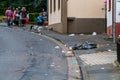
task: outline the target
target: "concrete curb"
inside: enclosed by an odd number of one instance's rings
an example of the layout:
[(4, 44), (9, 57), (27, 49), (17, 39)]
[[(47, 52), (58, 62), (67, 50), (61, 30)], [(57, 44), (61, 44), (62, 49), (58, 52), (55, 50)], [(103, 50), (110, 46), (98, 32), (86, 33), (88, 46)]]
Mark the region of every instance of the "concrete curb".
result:
[(113, 65), (120, 68), (120, 64), (117, 60), (115, 61), (114, 61)]
[(65, 55), (67, 59), (68, 63), (68, 80), (78, 80), (82, 79), (81, 75), (80, 71), (81, 73), (79, 65), (77, 61), (76, 57), (75, 57), (73, 52), (69, 53), (66, 52), (69, 50), (68, 48), (64, 46), (63, 41), (61, 44), (61, 40), (56, 40), (58, 39), (52, 38), (51, 37), (44, 35), (40, 35), (48, 39), (53, 41), (59, 45), (66, 53)]
[(80, 66), (81, 72), (81, 74), (83, 78), (83, 80), (89, 80), (87, 72), (84, 66)]
[[(82, 78), (81, 76), (81, 80), (89, 80), (88, 74), (84, 65), (80, 65), (79, 67), (81, 72), (80, 71)], [(79, 59), (78, 61), (79, 58), (77, 56), (76, 58), (78, 62), (80, 64), (82, 64), (82, 61), (81, 63)]]

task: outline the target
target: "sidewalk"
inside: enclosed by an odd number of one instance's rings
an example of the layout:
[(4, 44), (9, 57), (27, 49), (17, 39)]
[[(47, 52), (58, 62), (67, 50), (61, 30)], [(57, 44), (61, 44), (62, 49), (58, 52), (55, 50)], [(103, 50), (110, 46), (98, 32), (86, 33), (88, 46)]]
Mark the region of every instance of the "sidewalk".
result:
[[(41, 33), (42, 34), (50, 37), (55, 39), (59, 41), (64, 45), (68, 47), (70, 47), (80, 42), (88, 41), (99, 45), (99, 48), (84, 50), (75, 50), (75, 55), (77, 59), (78, 63), (80, 66), (81, 72), (80, 70), (82, 77), (83, 75), (83, 80), (120, 80), (120, 68), (115, 65), (114, 66), (114, 61), (118, 60), (117, 59), (116, 50), (116, 44), (113, 43), (111, 39), (109, 39), (109, 37), (105, 34), (99, 34), (98, 36), (98, 34), (94, 36), (90, 34), (89, 35), (81, 34), (83, 35), (79, 34), (77, 34), (70, 36), (72, 35), (63, 34), (48, 30), (42, 30)], [(29, 26), (25, 28), (25, 30), (29, 30)], [(72, 80), (74, 80), (73, 78)]]
[(52, 31), (45, 30), (41, 32), (43, 33), (42, 34), (46, 35), (60, 41), (61, 42), (68, 47), (70, 47), (77, 43), (87, 41), (94, 43), (99, 45), (99, 48), (86, 50), (75, 50), (74, 52), (80, 66), (82, 74), (81, 75), (83, 76), (83, 80), (120, 80), (120, 68), (119, 68), (115, 65), (114, 64), (114, 63), (117, 59), (116, 48), (116, 44), (113, 43), (112, 40), (110, 40), (108, 36), (104, 34), (102, 34), (94, 36), (90, 34), (91, 35), (83, 35), (83, 34), (81, 35), (77, 34), (72, 36), (64, 34), (62, 34)]

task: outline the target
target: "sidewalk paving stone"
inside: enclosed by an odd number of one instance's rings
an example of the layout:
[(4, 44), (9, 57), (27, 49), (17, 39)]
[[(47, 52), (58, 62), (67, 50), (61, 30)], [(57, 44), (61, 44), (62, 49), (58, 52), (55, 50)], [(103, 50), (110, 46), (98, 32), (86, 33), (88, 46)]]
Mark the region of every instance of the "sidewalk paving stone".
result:
[(102, 52), (90, 54), (83, 54), (78, 57), (83, 61), (83, 62), (85, 65), (94, 66), (92, 65), (97, 65), (110, 64), (115, 63), (113, 62), (117, 60), (117, 56), (115, 51), (109, 52), (105, 52), (107, 51), (103, 52)]

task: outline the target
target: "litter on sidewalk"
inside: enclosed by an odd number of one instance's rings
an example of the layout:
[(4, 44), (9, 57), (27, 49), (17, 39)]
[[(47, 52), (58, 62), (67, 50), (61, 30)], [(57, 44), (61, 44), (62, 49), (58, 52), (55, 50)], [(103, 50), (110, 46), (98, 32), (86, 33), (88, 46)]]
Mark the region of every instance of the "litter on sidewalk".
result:
[(69, 36), (75, 36), (75, 34), (69, 34)]
[(87, 41), (85, 42), (76, 44), (71, 48), (74, 50), (78, 50), (85, 49), (83, 50), (87, 49), (90, 49), (97, 48), (97, 44), (95, 44), (91, 43)]
[(93, 37), (94, 36), (98, 34), (95, 32), (92, 33)]

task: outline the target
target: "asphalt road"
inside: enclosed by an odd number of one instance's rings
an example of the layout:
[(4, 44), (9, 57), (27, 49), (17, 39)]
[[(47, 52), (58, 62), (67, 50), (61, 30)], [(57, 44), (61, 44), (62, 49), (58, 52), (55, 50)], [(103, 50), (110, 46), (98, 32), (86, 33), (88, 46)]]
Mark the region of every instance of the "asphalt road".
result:
[(65, 57), (63, 56), (62, 49), (58, 47), (58, 45), (52, 41), (49, 40), (43, 37), (38, 34), (32, 33), (22, 30), (4, 27), (0, 26), (0, 80), (67, 80), (67, 61)]

